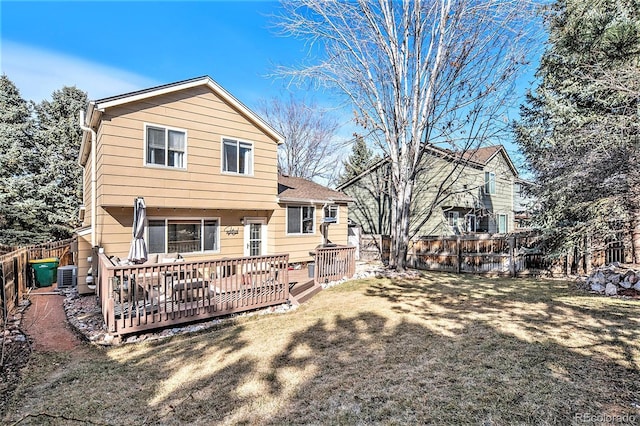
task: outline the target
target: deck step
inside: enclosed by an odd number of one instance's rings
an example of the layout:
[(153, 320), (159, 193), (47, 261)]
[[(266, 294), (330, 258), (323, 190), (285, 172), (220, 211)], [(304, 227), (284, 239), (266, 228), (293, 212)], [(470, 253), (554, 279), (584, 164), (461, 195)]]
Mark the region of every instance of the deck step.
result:
[(311, 280), (304, 282), (298, 282), (291, 288), (290, 293), (291, 294), (295, 296), (297, 296), (310, 288), (314, 286), (314, 281), (312, 278)]
[(322, 286), (318, 284), (314, 284), (314, 282), (310, 281), (311, 285), (309, 287), (308, 283), (304, 283), (305, 290), (296, 294), (292, 290), (290, 293), (290, 299), (291, 303), (295, 305), (299, 305), (305, 302), (314, 296), (322, 290)]

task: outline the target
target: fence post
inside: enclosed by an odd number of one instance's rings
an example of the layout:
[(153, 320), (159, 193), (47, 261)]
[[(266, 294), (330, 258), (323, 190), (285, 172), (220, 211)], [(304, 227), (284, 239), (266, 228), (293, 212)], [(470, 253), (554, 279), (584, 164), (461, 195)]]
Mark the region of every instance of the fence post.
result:
[(516, 238), (515, 236), (511, 236), (508, 241), (509, 245), (510, 263), (510, 271), (511, 277), (516, 277), (517, 270), (516, 267), (516, 258), (515, 254), (516, 246)]
[(461, 273), (462, 255), (461, 243), (461, 239), (459, 235), (456, 238), (456, 273), (459, 274)]

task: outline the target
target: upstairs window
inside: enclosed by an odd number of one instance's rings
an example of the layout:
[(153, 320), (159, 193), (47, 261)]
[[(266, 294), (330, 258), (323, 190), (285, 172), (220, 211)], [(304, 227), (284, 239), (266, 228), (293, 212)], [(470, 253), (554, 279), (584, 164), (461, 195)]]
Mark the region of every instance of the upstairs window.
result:
[(314, 223), (315, 207), (311, 206), (287, 206), (287, 234), (315, 234)]
[(181, 130), (168, 128), (157, 126), (146, 126), (146, 143), (146, 165), (155, 165), (182, 169), (186, 168), (186, 132)]
[(495, 194), (496, 192), (496, 178), (495, 173), (491, 172), (485, 172), (485, 181), (484, 192), (487, 194)]
[(253, 145), (250, 143), (231, 139), (223, 138), (223, 144), (222, 167), (223, 172), (240, 174), (245, 175), (253, 175)]

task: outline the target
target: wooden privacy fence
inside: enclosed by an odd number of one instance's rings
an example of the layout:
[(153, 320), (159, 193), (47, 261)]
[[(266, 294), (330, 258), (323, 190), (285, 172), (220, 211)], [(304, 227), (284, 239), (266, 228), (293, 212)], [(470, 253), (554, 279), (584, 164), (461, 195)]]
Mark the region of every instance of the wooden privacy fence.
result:
[(98, 259), (97, 294), (107, 328), (110, 332), (121, 335), (170, 326), (286, 303), (289, 297), (288, 254), (217, 260), (195, 261), (118, 266), (114, 265), (104, 253), (99, 253), (93, 257)]
[(543, 255), (536, 247), (539, 240), (537, 236), (533, 235), (494, 237), (487, 235), (471, 235), (452, 237), (424, 237), (410, 243), (408, 258), (409, 264), (416, 269), (436, 270), (457, 273), (487, 273), (512, 276), (538, 274), (545, 272), (548, 265), (544, 260)]
[(58, 257), (60, 260), (60, 267), (74, 263), (73, 250), (76, 240), (73, 238), (66, 240), (38, 245), (34, 245), (15, 249), (14, 251), (0, 255), (0, 324), (3, 324), (8, 316), (16, 307), (27, 291), (27, 288), (33, 284), (31, 271), (29, 260), (41, 259), (51, 257)]
[(359, 240), (359, 244), (360, 260), (364, 260), (368, 261), (373, 260), (380, 260), (386, 263), (389, 261), (390, 247), (391, 240), (389, 236), (385, 235), (371, 234), (361, 234)]
[(339, 280), (345, 277), (350, 278), (355, 274), (355, 265), (356, 247), (352, 246), (341, 246), (337, 247), (329, 247), (317, 248), (315, 251), (315, 262), (314, 281), (317, 283), (323, 283), (331, 281)]

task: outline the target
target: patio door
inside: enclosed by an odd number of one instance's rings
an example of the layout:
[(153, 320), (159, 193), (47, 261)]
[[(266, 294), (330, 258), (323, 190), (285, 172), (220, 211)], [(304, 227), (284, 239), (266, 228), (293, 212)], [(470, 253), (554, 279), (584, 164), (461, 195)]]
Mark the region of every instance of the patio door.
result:
[(244, 256), (260, 256), (266, 254), (266, 220), (262, 218), (245, 218), (244, 233)]

